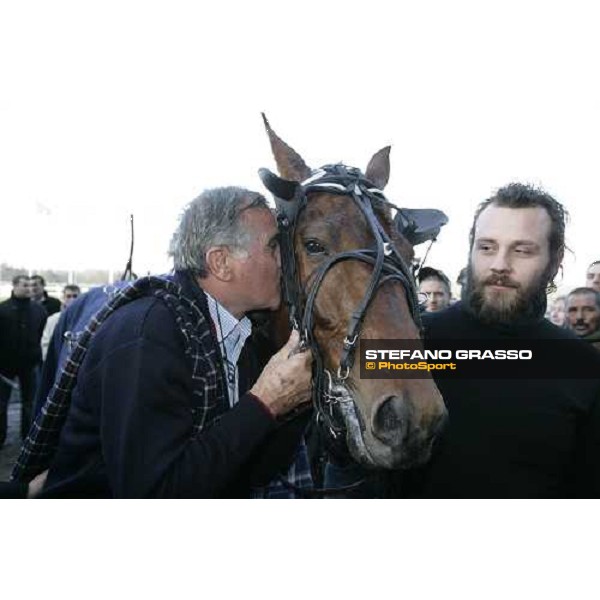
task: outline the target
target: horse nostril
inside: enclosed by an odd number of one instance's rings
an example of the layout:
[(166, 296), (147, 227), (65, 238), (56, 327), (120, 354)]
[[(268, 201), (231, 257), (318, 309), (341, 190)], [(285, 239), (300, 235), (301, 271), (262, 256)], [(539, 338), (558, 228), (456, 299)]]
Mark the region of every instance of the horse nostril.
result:
[(390, 396), (385, 399), (377, 408), (372, 421), (372, 430), (374, 435), (386, 444), (396, 446), (401, 444), (403, 439), (408, 434), (409, 418), (407, 403), (405, 400), (398, 396)]

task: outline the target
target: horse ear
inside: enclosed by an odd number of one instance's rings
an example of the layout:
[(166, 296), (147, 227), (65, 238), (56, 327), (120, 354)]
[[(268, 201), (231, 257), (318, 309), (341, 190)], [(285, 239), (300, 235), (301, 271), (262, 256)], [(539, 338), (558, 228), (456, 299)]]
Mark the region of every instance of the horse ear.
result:
[(279, 173), (285, 179), (300, 182), (306, 179), (311, 175), (311, 171), (299, 154), (278, 137), (272, 129), (264, 113), (261, 113), (270, 142)]
[(391, 148), (390, 146), (386, 146), (373, 155), (367, 167), (365, 174), (367, 179), (376, 185), (379, 189), (383, 190), (388, 183), (390, 172), (390, 165), (389, 156)]
[(299, 183), (283, 179), (274, 174), (269, 169), (261, 168), (258, 173), (261, 180), (265, 186), (277, 199), (286, 200), (292, 200), (295, 196)]

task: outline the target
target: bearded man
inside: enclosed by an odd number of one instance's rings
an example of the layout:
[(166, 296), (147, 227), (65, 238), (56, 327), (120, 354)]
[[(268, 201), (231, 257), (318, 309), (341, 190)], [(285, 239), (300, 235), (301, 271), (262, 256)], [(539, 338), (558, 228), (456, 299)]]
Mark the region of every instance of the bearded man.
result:
[[(407, 490), (409, 495), (432, 497), (597, 497), (600, 493), (600, 380), (592, 368), (587, 379), (570, 379), (562, 356), (557, 352), (553, 364), (547, 364), (547, 379), (481, 379), (435, 378), (449, 410), (449, 424), (430, 465), (408, 477)], [(587, 357), (591, 351), (586, 344), (574, 341), (574, 334), (545, 320), (546, 294), (554, 288), (553, 280), (562, 262), (565, 246), (565, 211), (560, 203), (543, 191), (526, 185), (514, 183), (501, 189), (478, 207), (470, 234), (470, 252), (462, 300), (443, 312), (423, 314), (426, 337), (433, 340), (489, 341), (496, 340), (553, 344), (559, 349), (566, 339)]]

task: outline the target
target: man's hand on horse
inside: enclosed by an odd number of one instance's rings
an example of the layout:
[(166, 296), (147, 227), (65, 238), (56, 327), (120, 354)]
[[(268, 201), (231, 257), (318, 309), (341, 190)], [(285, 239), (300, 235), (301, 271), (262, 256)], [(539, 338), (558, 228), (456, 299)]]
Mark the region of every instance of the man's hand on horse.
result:
[(284, 415), (303, 403), (310, 401), (311, 397), (311, 370), (312, 356), (311, 352), (301, 347), (299, 333), (294, 330), (285, 346), (270, 359), (254, 386), (250, 391), (262, 401), (275, 417)]

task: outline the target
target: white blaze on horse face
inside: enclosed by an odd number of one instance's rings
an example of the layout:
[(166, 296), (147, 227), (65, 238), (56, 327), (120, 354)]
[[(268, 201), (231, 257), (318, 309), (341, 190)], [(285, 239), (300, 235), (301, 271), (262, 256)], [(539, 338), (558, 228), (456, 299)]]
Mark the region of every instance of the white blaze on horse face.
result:
[(537, 286), (550, 260), (549, 241), (551, 221), (547, 212), (543, 207), (523, 208), (514, 208), (492, 205), (483, 210), (477, 219), (473, 244), (470, 257), (475, 286), (484, 284), (484, 300), (492, 305), (509, 305), (517, 301), (519, 292), (523, 295)]

